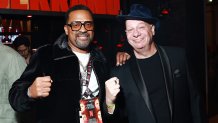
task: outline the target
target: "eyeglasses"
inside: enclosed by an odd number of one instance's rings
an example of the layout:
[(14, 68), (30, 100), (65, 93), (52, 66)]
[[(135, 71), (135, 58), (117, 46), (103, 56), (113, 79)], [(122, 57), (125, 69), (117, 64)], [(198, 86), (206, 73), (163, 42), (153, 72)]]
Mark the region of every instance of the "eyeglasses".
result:
[(82, 25), (83, 25), (86, 30), (89, 31), (93, 31), (94, 27), (94, 25), (93, 21), (83, 21), (85, 22), (78, 21), (74, 21), (69, 24), (66, 25), (72, 28), (70, 29), (73, 31), (79, 31), (81, 29)]

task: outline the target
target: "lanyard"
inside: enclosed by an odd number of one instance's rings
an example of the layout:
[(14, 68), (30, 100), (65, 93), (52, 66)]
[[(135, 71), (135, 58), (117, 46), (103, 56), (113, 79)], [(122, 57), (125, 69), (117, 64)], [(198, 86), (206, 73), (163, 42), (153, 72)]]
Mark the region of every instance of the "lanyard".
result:
[[(87, 71), (84, 71), (84, 73), (80, 73), (81, 76), (80, 77), (81, 84), (82, 86), (86, 86), (87, 87), (84, 93), (83, 95), (82, 93), (82, 98), (87, 98), (89, 95), (92, 99), (94, 97), (93, 93), (88, 87), (90, 80), (92, 69), (93, 68), (92, 63), (93, 59), (90, 57), (87, 67)], [(86, 75), (81, 75), (84, 74)]]

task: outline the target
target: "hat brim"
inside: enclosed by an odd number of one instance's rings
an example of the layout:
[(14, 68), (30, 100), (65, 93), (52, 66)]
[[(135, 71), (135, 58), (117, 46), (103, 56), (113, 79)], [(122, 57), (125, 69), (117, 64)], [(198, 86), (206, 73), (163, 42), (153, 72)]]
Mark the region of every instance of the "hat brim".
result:
[(127, 20), (141, 20), (151, 24), (157, 25), (156, 24), (158, 20), (155, 18), (145, 18), (137, 16), (133, 16), (123, 15), (119, 15), (118, 17), (117, 15), (117, 19), (121, 22), (125, 22)]

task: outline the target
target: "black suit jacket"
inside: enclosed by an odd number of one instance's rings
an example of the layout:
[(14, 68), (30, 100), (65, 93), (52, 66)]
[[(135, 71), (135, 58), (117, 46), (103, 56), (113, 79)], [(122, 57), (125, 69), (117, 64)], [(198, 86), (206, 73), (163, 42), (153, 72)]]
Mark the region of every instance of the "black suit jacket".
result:
[[(160, 58), (165, 80), (165, 85), (167, 92), (167, 96), (169, 104), (171, 119), (171, 123), (202, 123), (201, 108), (201, 103), (199, 94), (193, 84), (189, 75), (184, 50), (180, 48), (166, 47), (157, 47)], [(145, 83), (138, 67), (136, 58), (133, 53), (131, 58), (124, 66), (113, 68), (111, 76), (115, 76), (119, 78), (121, 86), (121, 91), (118, 96), (116, 102), (116, 108), (114, 114), (114, 119), (118, 120), (126, 120), (122, 122), (139, 123), (157, 123), (157, 119), (155, 119), (148, 92)], [(118, 121), (116, 122), (120, 122), (122, 121)]]

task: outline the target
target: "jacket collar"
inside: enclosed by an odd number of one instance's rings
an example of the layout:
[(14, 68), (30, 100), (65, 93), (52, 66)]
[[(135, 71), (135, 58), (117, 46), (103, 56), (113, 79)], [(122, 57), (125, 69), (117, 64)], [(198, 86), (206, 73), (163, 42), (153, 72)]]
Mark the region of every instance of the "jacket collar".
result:
[(167, 54), (162, 46), (157, 46), (158, 51), (160, 58), (163, 71), (164, 76), (164, 80), (166, 89), (167, 95), (169, 106), (171, 118), (171, 122), (172, 121), (173, 113), (173, 80), (174, 82), (173, 78), (171, 66), (168, 55)]
[[(56, 41), (53, 45), (52, 47), (53, 57), (54, 60), (59, 60), (73, 57), (77, 57), (76, 56), (72, 51), (67, 42), (68, 42), (67, 39), (67, 38), (66, 34), (62, 34)], [(95, 60), (102, 61), (106, 61), (106, 60), (102, 53), (97, 51), (100, 49), (94, 48), (96, 47), (91, 44), (90, 47), (90, 51), (91, 57)]]
[(71, 50), (67, 42), (67, 36), (64, 34), (62, 34), (55, 42), (52, 47), (53, 58), (54, 60), (58, 60), (67, 58), (74, 57), (75, 55)]

